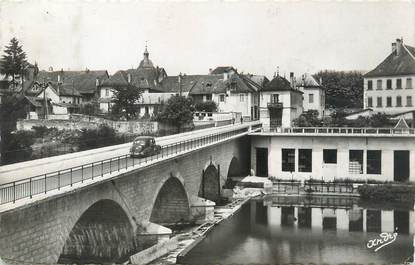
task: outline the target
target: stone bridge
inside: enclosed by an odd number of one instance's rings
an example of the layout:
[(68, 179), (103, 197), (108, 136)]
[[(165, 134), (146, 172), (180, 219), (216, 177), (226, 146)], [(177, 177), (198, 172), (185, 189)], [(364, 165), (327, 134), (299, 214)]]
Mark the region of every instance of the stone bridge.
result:
[(218, 200), (223, 186), (228, 176), (246, 175), (250, 168), (250, 145), (248, 136), (241, 136), (199, 149), (190, 151), (148, 166), (121, 173), (116, 177), (74, 189), (68, 192), (58, 194), (27, 204), (0, 212), (0, 256), (5, 260), (14, 260), (20, 262), (52, 263), (63, 262), (68, 258), (88, 261), (85, 257), (106, 258), (117, 256), (122, 259), (148, 246), (164, 235), (169, 235), (172, 231), (164, 226), (185, 223), (200, 223), (212, 217), (214, 202)]

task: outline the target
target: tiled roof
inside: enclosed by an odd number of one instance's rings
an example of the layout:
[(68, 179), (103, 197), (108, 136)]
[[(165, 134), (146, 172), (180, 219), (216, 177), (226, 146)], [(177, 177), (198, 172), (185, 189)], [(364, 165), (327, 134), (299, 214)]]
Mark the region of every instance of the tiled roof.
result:
[(297, 81), (296, 79), (296, 83), (297, 87), (305, 87), (303, 88), (312, 87), (321, 87), (321, 85), (317, 82), (313, 76), (307, 73), (304, 73)]
[(29, 103), (31, 103), (33, 106), (38, 107), (42, 107), (42, 101), (43, 99), (35, 97), (25, 96), (25, 97)]
[[(169, 76), (165, 78), (164, 78), (160, 84), (159, 89), (160, 90), (164, 92), (180, 93), (179, 80), (179, 76)], [(199, 79), (202, 75), (183, 75), (181, 78), (181, 91), (183, 92), (187, 92), (191, 91), (194, 86), (195, 86)]]
[(51, 83), (51, 85), (55, 91), (55, 92), (59, 93), (59, 96), (81, 96), (80, 92), (79, 92), (75, 86), (72, 86), (72, 84), (65, 83), (61, 84), (55, 83)]
[(72, 85), (82, 94), (88, 94), (95, 93), (97, 89), (96, 84), (96, 78), (101, 83), (108, 79), (108, 74), (106, 70), (87, 70), (83, 71), (55, 71), (51, 72), (47, 71), (40, 71), (34, 81), (41, 82), (47, 82), (58, 83), (58, 76), (60, 76), (60, 80), (63, 84), (64, 87), (72, 87)]
[(298, 90), (294, 90), (291, 86), (290, 82), (285, 78), (277, 75), (277, 76), (273, 78), (270, 82), (266, 84), (262, 90), (263, 91), (291, 91), (301, 93), (303, 93)]
[[(140, 67), (137, 69), (122, 70), (118, 71), (107, 80), (102, 83), (102, 86), (118, 87), (131, 85), (137, 88), (158, 90), (159, 81), (166, 76), (165, 70), (162, 68), (155, 67), (145, 68)], [(129, 84), (129, 75), (131, 79)]]
[(237, 72), (236, 69), (231, 66), (218, 66), (220, 67), (216, 67), (210, 74), (214, 75), (217, 74), (222, 74), (227, 73), (231, 71)]
[(266, 85), (269, 81), (269, 80), (266, 76), (262, 75), (256, 75), (248, 74), (243, 76), (254, 82), (261, 87)]
[(383, 76), (404, 75), (415, 74), (415, 48), (402, 43), (401, 55), (397, 55), (396, 50), (392, 52), (389, 56), (374, 69), (363, 76), (365, 77), (379, 77)]
[(226, 82), (223, 81), (223, 75), (201, 75), (197, 80), (196, 84), (193, 87), (190, 92), (190, 94), (196, 95), (197, 94), (209, 94), (226, 93)]

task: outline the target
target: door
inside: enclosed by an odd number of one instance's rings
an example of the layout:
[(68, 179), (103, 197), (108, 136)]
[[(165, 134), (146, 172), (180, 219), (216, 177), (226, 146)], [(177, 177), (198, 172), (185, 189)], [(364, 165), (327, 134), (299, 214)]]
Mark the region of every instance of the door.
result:
[(268, 177), (268, 149), (266, 148), (256, 148), (256, 175), (262, 177)]
[(397, 181), (402, 181), (400, 182), (408, 181), (409, 179), (410, 172), (409, 151), (405, 150), (400, 150), (398, 151), (394, 151), (394, 180)]
[(281, 127), (282, 123), (282, 108), (275, 108), (269, 110), (270, 118), (270, 128), (271, 130), (275, 129), (279, 127)]

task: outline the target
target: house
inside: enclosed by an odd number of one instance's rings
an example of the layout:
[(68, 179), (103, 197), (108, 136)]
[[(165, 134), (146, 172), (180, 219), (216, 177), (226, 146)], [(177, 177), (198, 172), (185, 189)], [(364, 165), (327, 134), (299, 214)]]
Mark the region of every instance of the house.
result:
[[(194, 78), (192, 85), (189, 92), (189, 96), (192, 97), (195, 102), (214, 101), (218, 107), (218, 112), (234, 112), (241, 113), (244, 120), (256, 120), (259, 116), (259, 98), (258, 94), (261, 87), (256, 83), (248, 78), (238, 73), (232, 67), (230, 71), (222, 71), (222, 74), (199, 75)], [(211, 72), (216, 72), (218, 68)], [(187, 77), (183, 77), (184, 81)]]
[(143, 55), (143, 58), (137, 69), (120, 70), (99, 85), (99, 107), (102, 112), (105, 113), (109, 112), (113, 103), (114, 92), (118, 89), (125, 88), (137, 89), (143, 92), (142, 97), (137, 104), (140, 105), (140, 116), (148, 115), (152, 115), (157, 107), (166, 97), (165, 95), (161, 95), (165, 92), (160, 87), (162, 82), (167, 76), (167, 74), (163, 68), (158, 67), (154, 67), (153, 63), (149, 58), (149, 53), (146, 45)]
[(303, 110), (306, 111), (310, 110), (314, 110), (318, 111), (318, 117), (322, 119), (325, 115), (325, 91), (321, 84), (321, 81), (317, 82), (313, 76), (307, 73), (302, 75), (300, 80), (297, 80), (296, 85), (299, 90), (303, 93)]
[(292, 121), (300, 116), (303, 111), (303, 92), (297, 89), (294, 79), (294, 74), (290, 72), (290, 78), (291, 82), (278, 74), (260, 90), (260, 106), (259, 104), (260, 118), (264, 128), (268, 128), (272, 130), (282, 127), (289, 127), (292, 125)]
[(54, 71), (51, 69), (53, 71), (40, 71), (35, 78), (34, 83), (36, 86), (25, 92), (30, 94), (32, 90), (37, 91), (39, 85), (47, 83), (52, 85), (59, 94), (61, 98), (60, 102), (74, 104), (89, 103), (95, 101), (99, 96), (99, 88), (102, 83), (109, 78), (108, 72), (105, 70), (89, 70), (87, 69), (83, 71), (66, 71), (62, 70), (58, 71)]
[(364, 75), (364, 109), (370, 108), (377, 112), (384, 112), (387, 114), (397, 114), (415, 110), (413, 102), (415, 95), (415, 89), (414, 85), (415, 79), (415, 48), (408, 45), (404, 44), (403, 39), (397, 39), (392, 45), (392, 50), (382, 62), (372, 70)]

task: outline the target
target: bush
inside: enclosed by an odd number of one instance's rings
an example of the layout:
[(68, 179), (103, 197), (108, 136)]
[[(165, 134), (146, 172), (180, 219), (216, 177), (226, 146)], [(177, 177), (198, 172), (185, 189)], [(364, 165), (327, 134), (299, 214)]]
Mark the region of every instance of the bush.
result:
[(116, 134), (114, 129), (106, 125), (100, 125), (99, 129), (85, 129), (81, 130), (80, 138), (79, 136), (78, 141), (78, 145), (80, 150), (86, 150), (117, 144), (122, 142)]
[(217, 105), (214, 101), (208, 100), (210, 101), (198, 102), (195, 105), (195, 109), (196, 111), (209, 112), (216, 112), (217, 110)]
[(388, 202), (409, 202), (413, 203), (414, 201), (415, 187), (411, 185), (394, 185), (390, 184), (380, 185), (369, 185), (365, 184), (358, 187), (358, 191), (362, 199), (367, 200), (381, 201)]
[(34, 142), (34, 133), (31, 131), (18, 131), (14, 133), (7, 134), (3, 140), (4, 142), (2, 153), (2, 163), (6, 164), (24, 161), (31, 159), (32, 151), (32, 146)]

